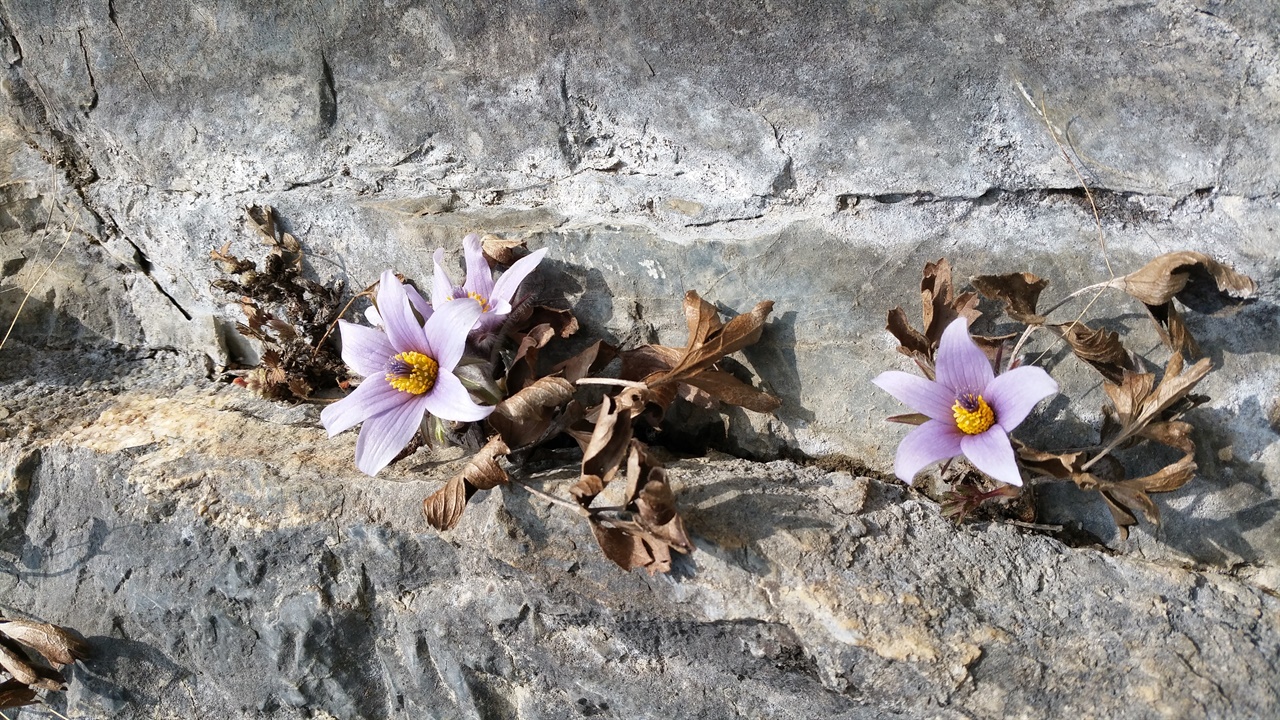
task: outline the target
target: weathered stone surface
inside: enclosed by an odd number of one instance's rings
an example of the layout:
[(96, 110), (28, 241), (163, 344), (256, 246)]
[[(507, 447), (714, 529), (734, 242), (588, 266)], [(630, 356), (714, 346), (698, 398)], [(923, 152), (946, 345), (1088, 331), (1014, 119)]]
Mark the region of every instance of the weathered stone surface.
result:
[[(795, 717), (1027, 717), (1093, 715), (1111, 717), (1270, 717), (1280, 699), (1280, 600), (1226, 574), (1176, 569), (1063, 544), (1009, 525), (955, 526), (907, 490), (845, 472), (724, 458), (674, 463), (672, 473), (697, 551), (668, 578), (623, 573), (598, 554), (587, 530), (569, 514), (518, 491), (493, 492), (473, 503), (458, 530), (440, 536), (424, 527), (419, 501), (461, 462), (419, 453), (376, 479), (359, 476), (350, 465), (351, 438), (330, 442), (315, 425), (316, 408), (274, 406), (231, 387), (182, 382), (184, 369), (169, 356), (141, 363), (113, 361), (110, 373), (75, 388), (4, 378), (9, 407), (0, 456), (6, 464), (34, 455), (18, 498), (24, 514), (4, 540), (3, 608), (80, 628), (98, 652), (55, 706), (71, 716), (188, 716), (215, 710), (224, 717)], [(531, 479), (551, 490), (568, 482), (570, 473), (551, 469)], [(45, 430), (41, 440), (22, 439), (32, 423)]]
[[(0, 544), (19, 553), (28, 527), (52, 527), (23, 497), (75, 503), (78, 485), (42, 496), (40, 477), (66, 452), (122, 483), (132, 425), (103, 421), (101, 438), (43, 445), (69, 427), (66, 402), (43, 407), (30, 394), (69, 377), (111, 385), (86, 403), (155, 382), (147, 363), (118, 363), (118, 353), (180, 359), (184, 375), (228, 362), (233, 311), (209, 284), (216, 276), (207, 252), (229, 241), (243, 257), (261, 252), (241, 220), (244, 205), (271, 203), (305, 243), (313, 276), (364, 288), (388, 265), (425, 282), (431, 253), (474, 229), (522, 238), (552, 253), (530, 289), (573, 302), (589, 331), (622, 343), (684, 340), (679, 297), (691, 288), (733, 313), (772, 297), (775, 318), (746, 361), (785, 403), (775, 419), (734, 413), (726, 449), (766, 459), (790, 452), (846, 455), (884, 472), (903, 429), (880, 422), (899, 407), (867, 382), (885, 368), (903, 367), (882, 327), (886, 309), (912, 305), (922, 263), (948, 256), (961, 276), (1029, 269), (1052, 280), (1047, 297), (1129, 271), (1161, 252), (1192, 248), (1232, 264), (1259, 281), (1260, 299), (1233, 317), (1187, 319), (1218, 368), (1200, 388), (1214, 400), (1196, 413), (1199, 476), (1182, 490), (1158, 498), (1165, 524), (1120, 543), (1099, 500), (1065, 487), (1040, 492), (1041, 514), (1134, 559), (1099, 561), (1144, 570), (1138, 582), (1166, 586), (1141, 560), (1226, 571), (1273, 591), (1280, 586), (1280, 377), (1275, 228), (1280, 226), (1280, 69), (1273, 2), (1157, 2), (1135, 7), (1095, 1), (1013, 8), (954, 2), (798, 3), (698, 9), (660, 3), (306, 3), (204, 2), (12, 0), (0, 17), (0, 325), (7, 327), (29, 289), (34, 291), (0, 357), (0, 372), (23, 402), (0, 398), (0, 439), (9, 444), (0, 482)], [(301, 460), (276, 471), (244, 470), (261, 481), (254, 490), (196, 480), (191, 488), (154, 489), (147, 502), (164, 504), (202, 488), (209, 508), (236, 507), (247, 527), (230, 547), (286, 565), (315, 586), (303, 529), (332, 511), (359, 527), (405, 512), (403, 534), (417, 509), (382, 482), (373, 491), (328, 444), (313, 451), (342, 481), (323, 480)], [(1021, 431), (1028, 439), (1083, 440), (1098, 418), (1103, 394), (1056, 351), (1044, 359), (1077, 401), (1056, 400)], [(298, 540), (276, 552), (265, 529), (285, 503), (247, 510), (272, 488), (295, 488), (305, 479), (333, 492), (297, 493)], [(1138, 347), (1163, 360), (1138, 306), (1105, 296), (1093, 310), (1138, 333)], [(540, 547), (511, 571), (521, 591), (561, 574), (523, 574), (556, 554)], [(363, 539), (336, 554), (346, 572), (385, 552)], [(176, 535), (132, 538), (118, 556), (149, 557)], [(201, 442), (173, 418), (149, 443)], [(816, 663), (820, 687), (833, 688), (830, 657), (787, 639)], [(1095, 189), (1108, 250), (1104, 258), (1081, 178)], [(208, 440), (183, 452), (221, 464), (228, 448)], [(392, 546), (455, 553), (421, 537), (396, 535)], [(725, 638), (779, 628), (776, 611), (761, 625), (734, 625)], [(350, 492), (373, 504), (322, 510)], [(156, 388), (156, 405), (133, 410), (163, 416), (165, 393)], [(1049, 540), (1033, 537), (1008, 546), (1025, 553)], [(161, 612), (148, 624), (174, 633)], [(295, 457), (288, 443), (262, 450)], [(894, 710), (876, 695), (874, 712)]]

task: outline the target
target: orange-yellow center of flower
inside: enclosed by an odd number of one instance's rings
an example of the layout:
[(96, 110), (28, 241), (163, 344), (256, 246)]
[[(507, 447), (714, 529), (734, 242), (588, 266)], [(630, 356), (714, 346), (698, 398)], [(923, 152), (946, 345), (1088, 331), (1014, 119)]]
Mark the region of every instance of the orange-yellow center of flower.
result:
[(980, 396), (967, 395), (957, 400), (953, 408), (953, 412), (957, 427), (963, 432), (969, 435), (981, 434), (990, 428), (995, 422), (995, 416), (994, 412), (987, 402)]
[(387, 367), (386, 379), (393, 388), (416, 395), (424, 394), (433, 388), (438, 377), (439, 365), (433, 358), (415, 351), (407, 351), (393, 357)]
[[(488, 312), (490, 308), (489, 304), (486, 298), (475, 292), (471, 291), (467, 291), (464, 297), (468, 297), (476, 301), (480, 304), (482, 312)], [(450, 301), (456, 298), (463, 297), (462, 295), (453, 295), (446, 298), (446, 301)]]

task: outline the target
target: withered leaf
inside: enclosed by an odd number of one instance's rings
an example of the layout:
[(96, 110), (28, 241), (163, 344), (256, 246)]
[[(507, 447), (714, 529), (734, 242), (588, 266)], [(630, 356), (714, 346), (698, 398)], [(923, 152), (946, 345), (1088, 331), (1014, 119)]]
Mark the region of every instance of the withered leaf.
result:
[(978, 299), (976, 294), (971, 292), (955, 295), (952, 271), (949, 261), (944, 258), (934, 263), (927, 263), (924, 269), (921, 284), (921, 289), (924, 329), (924, 334), (929, 340), (931, 348), (936, 348), (946, 327), (958, 317), (965, 317), (971, 325), (981, 314), (977, 309)]
[(676, 514), (674, 496), (668, 483), (663, 479), (647, 480), (635, 501), (641, 517), (645, 523), (654, 526), (664, 525), (672, 520)]
[(1105, 378), (1113, 383), (1122, 382), (1126, 372), (1136, 372), (1140, 369), (1133, 356), (1121, 343), (1118, 333), (1101, 328), (1094, 329), (1077, 320), (1073, 322), (1051, 326), (1070, 346), (1077, 357), (1097, 370)]
[(891, 416), (885, 419), (889, 422), (893, 422), (912, 425), (920, 425), (930, 420), (928, 416), (921, 413), (908, 413)]
[(1013, 439), (1013, 444), (1018, 456), (1021, 465), (1026, 468), (1050, 477), (1062, 479), (1068, 478), (1079, 472), (1079, 467), (1086, 458), (1085, 452), (1056, 453), (1041, 451)]
[(594, 343), (576, 355), (555, 366), (552, 370), (552, 374), (558, 374), (571, 383), (575, 383), (579, 380), (598, 372), (610, 363), (618, 354), (617, 348), (602, 340)]
[(481, 240), (482, 253), (489, 262), (504, 266), (509, 266), (519, 259), (516, 249), (525, 247), (525, 240), (503, 239), (491, 234), (485, 234)]
[(443, 487), (424, 500), (424, 515), (431, 526), (442, 531), (451, 529), (457, 525), (470, 498), (479, 490), (487, 490), (509, 482), (507, 474), (496, 461), (510, 451), (500, 436), (493, 436), (468, 462), (461, 473), (455, 476)]
[(919, 331), (911, 326), (903, 309), (899, 307), (889, 311), (886, 328), (899, 342), (898, 351), (914, 359), (929, 379), (933, 379), (933, 366), (934, 354), (943, 332), (948, 324), (958, 317), (965, 317), (971, 325), (982, 313), (977, 310), (978, 296), (971, 291), (955, 296), (951, 266), (944, 257), (935, 263), (926, 263), (920, 287), (921, 291), (923, 330)]
[(68, 629), (50, 624), (13, 619), (14, 620), (0, 620), (0, 632), (40, 653), (50, 662), (60, 666), (71, 664), (80, 659), (88, 658), (90, 653), (88, 645), (79, 637)]
[(686, 379), (687, 384), (704, 391), (714, 398), (727, 403), (761, 413), (768, 413), (778, 409), (782, 403), (780, 399), (743, 382), (727, 372), (715, 370), (705, 370)]
[(5, 709), (21, 707), (37, 703), (37, 695), (34, 689), (15, 679), (10, 679), (0, 684), (0, 709)]
[(1193, 309), (1215, 296), (1220, 300), (1223, 296), (1241, 300), (1251, 298), (1256, 291), (1256, 283), (1250, 278), (1198, 252), (1180, 251), (1158, 256), (1139, 270), (1116, 279), (1112, 284), (1145, 304), (1153, 306), (1162, 305), (1177, 297)]
[(640, 411), (630, 406), (624, 407), (622, 403), (610, 396), (605, 396), (598, 412), (592, 435), (583, 450), (580, 479), (569, 491), (583, 507), (588, 507), (597, 494), (616, 476), (620, 465), (626, 456), (632, 437), (632, 417)]
[(680, 381), (709, 368), (725, 356), (749, 346), (760, 340), (764, 323), (773, 307), (773, 301), (761, 301), (748, 313), (736, 316), (727, 323), (721, 324), (716, 308), (704, 300), (694, 291), (687, 291), (685, 298), (685, 309), (690, 335), (689, 341), (681, 358), (669, 371), (646, 382), (651, 386)]
[(7, 672), (16, 680), (27, 685), (37, 685), (41, 679), (35, 667), (31, 664), (19, 645), (6, 637), (0, 639), (0, 668)]
[(498, 432), (508, 447), (517, 449), (526, 447), (545, 439), (548, 432), (554, 425), (553, 420), (574, 397), (574, 386), (568, 381), (559, 377), (549, 376), (540, 379), (499, 403), (488, 419), (491, 427)]
[(1110, 441), (1114, 444), (1139, 432), (1150, 423), (1162, 419), (1161, 414), (1180, 400), (1184, 400), (1193, 388), (1212, 369), (1212, 362), (1206, 358), (1199, 361), (1184, 371), (1182, 355), (1172, 354), (1168, 362), (1165, 372), (1158, 385), (1154, 385), (1153, 375), (1145, 373), (1126, 373), (1121, 384), (1104, 383), (1104, 388), (1116, 409), (1121, 427), (1118, 438)]
[(1194, 357), (1200, 353), (1198, 343), (1191, 334), (1184, 320), (1172, 302), (1167, 302), (1161, 305), (1144, 305), (1155, 324), (1162, 341), (1173, 352), (1190, 357)]
[(1040, 294), (1049, 285), (1049, 281), (1026, 272), (997, 275), (987, 275), (974, 277), (971, 281), (974, 287), (985, 297), (1002, 302), (1006, 313), (1010, 318), (1028, 325), (1039, 325), (1045, 322), (1045, 317), (1036, 313), (1036, 308)]
[[(594, 536), (604, 555), (620, 567), (628, 571), (638, 567), (647, 567), (658, 561), (640, 538), (614, 527), (606, 527), (593, 520), (589, 522)], [(667, 560), (668, 568), (670, 559), (668, 554)]]

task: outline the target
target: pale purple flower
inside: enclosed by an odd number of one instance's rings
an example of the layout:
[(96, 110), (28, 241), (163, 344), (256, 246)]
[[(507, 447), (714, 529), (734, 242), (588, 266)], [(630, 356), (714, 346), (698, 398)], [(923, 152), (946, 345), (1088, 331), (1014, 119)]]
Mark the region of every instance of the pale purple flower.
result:
[(465, 283), (461, 286), (455, 286), (442, 266), (444, 251), (438, 248), (434, 256), (435, 269), (432, 290), (432, 304), (438, 308), (455, 299), (470, 298), (480, 303), (483, 311), (475, 329), (479, 332), (486, 332), (500, 325), (505, 317), (512, 311), (512, 301), (520, 284), (537, 266), (547, 252), (546, 248), (535, 251), (517, 261), (495, 281), (491, 270), (484, 256), (479, 235), (473, 233), (466, 236), (463, 241), (464, 255), (467, 269)]
[(912, 483), (916, 474), (930, 464), (964, 454), (977, 469), (1001, 482), (1021, 486), (1022, 480), (1008, 434), (1022, 422), (1038, 402), (1059, 391), (1057, 383), (1041, 368), (1024, 365), (995, 377), (990, 361), (969, 335), (966, 319), (957, 318), (944, 330), (936, 356), (936, 381), (898, 371), (884, 372), (872, 382), (902, 402), (930, 419), (910, 432), (899, 445), (895, 461), (895, 474), (906, 483)]
[[(383, 331), (340, 320), (343, 360), (364, 380), (350, 395), (325, 408), (320, 419), (331, 437), (363, 422), (356, 447), (356, 465), (362, 471), (373, 476), (385, 466), (410, 442), (427, 412), (441, 419), (463, 422), (486, 418), (494, 408), (477, 405), (453, 372), (464, 352), (468, 334), (482, 313), (478, 303), (471, 301), (450, 303), (433, 312), (413, 289), (403, 285), (389, 269), (382, 275), (376, 298)], [(424, 326), (412, 312), (415, 305), (426, 318)]]

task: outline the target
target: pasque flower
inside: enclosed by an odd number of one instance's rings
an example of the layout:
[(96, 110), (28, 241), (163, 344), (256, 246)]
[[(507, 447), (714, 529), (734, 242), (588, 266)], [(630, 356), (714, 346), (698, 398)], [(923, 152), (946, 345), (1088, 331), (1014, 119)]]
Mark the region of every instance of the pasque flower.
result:
[(1018, 367), (996, 377), (987, 357), (970, 336), (965, 318), (957, 318), (944, 330), (936, 356), (936, 381), (898, 371), (885, 372), (873, 380), (875, 384), (916, 411), (931, 418), (906, 435), (899, 446), (895, 461), (895, 474), (909, 484), (918, 472), (930, 464), (963, 454), (979, 470), (997, 480), (1012, 485), (1021, 485), (1022, 481), (1008, 434), (1022, 422), (1038, 402), (1058, 391), (1058, 385), (1042, 368), (1028, 366)]
[(512, 311), (512, 301), (520, 284), (537, 266), (548, 250), (544, 248), (533, 252), (517, 261), (495, 281), (491, 270), (484, 256), (479, 235), (473, 233), (466, 236), (463, 241), (464, 255), (467, 269), (465, 283), (456, 287), (442, 266), (444, 251), (438, 248), (434, 256), (435, 270), (431, 296), (433, 305), (438, 308), (455, 299), (470, 298), (481, 304), (482, 313), (476, 327), (478, 332), (486, 332), (501, 324), (504, 317)]
[[(372, 476), (382, 469), (409, 443), (427, 413), (448, 421), (473, 421), (488, 417), (493, 408), (477, 405), (453, 372), (463, 354), (468, 335), (482, 313), (479, 303), (470, 300), (454, 302), (433, 309), (424, 303), (389, 270), (382, 274), (376, 298), (382, 330), (340, 321), (343, 360), (365, 380), (347, 397), (325, 408), (320, 419), (331, 437), (363, 422), (356, 447), (356, 465), (362, 471)], [(426, 317), (424, 326), (413, 313), (414, 306)]]

